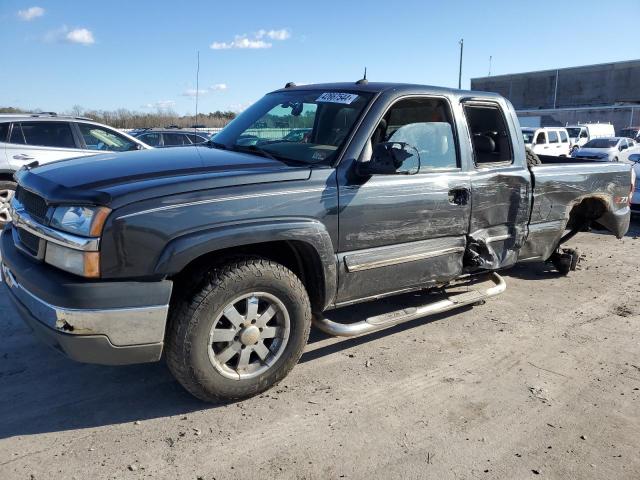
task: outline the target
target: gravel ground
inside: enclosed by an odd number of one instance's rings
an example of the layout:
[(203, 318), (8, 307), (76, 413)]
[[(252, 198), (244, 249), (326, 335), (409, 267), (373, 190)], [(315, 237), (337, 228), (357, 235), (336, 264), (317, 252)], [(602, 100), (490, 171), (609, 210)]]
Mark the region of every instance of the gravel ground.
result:
[[(404, 325), (354, 340), (333, 339), (314, 332), (301, 362), (279, 386), (256, 398), (229, 405), (206, 405), (192, 398), (173, 381), (164, 364), (112, 367), (76, 364), (38, 344), (0, 291), (0, 479), (166, 478), (173, 479), (293, 478), (320, 479), (347, 478), (521, 479), (534, 478), (581, 479), (640, 479), (640, 300), (637, 275), (640, 271), (640, 222), (636, 219), (628, 236), (620, 241), (597, 232), (581, 234), (570, 243), (585, 254), (578, 271), (562, 278), (543, 265), (519, 266), (505, 273), (507, 291), (487, 304)], [(375, 306), (356, 306), (342, 313), (356, 319)]]

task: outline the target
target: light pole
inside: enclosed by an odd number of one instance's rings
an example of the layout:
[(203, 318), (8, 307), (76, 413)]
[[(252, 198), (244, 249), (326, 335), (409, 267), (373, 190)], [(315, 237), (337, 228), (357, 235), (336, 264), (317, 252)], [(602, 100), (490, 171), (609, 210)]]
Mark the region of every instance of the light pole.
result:
[(459, 40), (460, 48), (460, 52), (459, 71), (459, 76), (458, 89), (461, 89), (461, 83), (462, 67), (463, 51), (464, 39)]

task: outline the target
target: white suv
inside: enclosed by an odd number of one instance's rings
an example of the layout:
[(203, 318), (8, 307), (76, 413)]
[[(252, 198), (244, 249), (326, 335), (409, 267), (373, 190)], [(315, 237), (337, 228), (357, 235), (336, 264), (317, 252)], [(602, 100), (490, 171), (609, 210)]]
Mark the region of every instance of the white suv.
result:
[(152, 148), (136, 138), (85, 118), (60, 116), (50, 113), (43, 114), (0, 114), (0, 228), (10, 221), (9, 204), (14, 194), (16, 185), (13, 180), (13, 173), (23, 166), (36, 161), (41, 164), (63, 159), (95, 155), (106, 151), (117, 152)]
[(522, 128), (522, 133), (526, 147), (531, 149), (535, 153), (539, 155), (546, 155), (562, 157), (566, 157), (570, 155), (570, 142), (568, 133), (565, 128), (547, 127), (539, 128)]

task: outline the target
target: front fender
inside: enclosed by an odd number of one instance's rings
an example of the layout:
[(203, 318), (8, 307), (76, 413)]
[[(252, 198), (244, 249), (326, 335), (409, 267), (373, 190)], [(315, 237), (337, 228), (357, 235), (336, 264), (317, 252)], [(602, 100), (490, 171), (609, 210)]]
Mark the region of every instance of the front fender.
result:
[(284, 218), (261, 221), (250, 221), (228, 225), (220, 225), (184, 235), (174, 239), (167, 244), (158, 259), (155, 266), (155, 273), (159, 275), (172, 275), (178, 273), (195, 260), (204, 255), (230, 248), (276, 241), (293, 241), (304, 242), (314, 249), (322, 266), (325, 296), (325, 307), (333, 302), (337, 283), (337, 272), (335, 251), (329, 234), (324, 225), (319, 221), (305, 218)]

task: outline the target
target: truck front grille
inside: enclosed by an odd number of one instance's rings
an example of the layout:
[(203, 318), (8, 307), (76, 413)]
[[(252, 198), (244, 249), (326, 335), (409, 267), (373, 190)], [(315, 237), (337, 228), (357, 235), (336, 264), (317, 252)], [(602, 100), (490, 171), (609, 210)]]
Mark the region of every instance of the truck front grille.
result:
[(43, 223), (46, 218), (48, 207), (43, 198), (18, 186), (16, 193), (16, 198), (23, 206), (28, 213), (36, 219)]
[(17, 229), (18, 237), (21, 246), (34, 256), (38, 255), (40, 243), (40, 238), (23, 229), (19, 228)]

